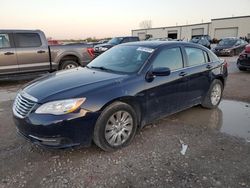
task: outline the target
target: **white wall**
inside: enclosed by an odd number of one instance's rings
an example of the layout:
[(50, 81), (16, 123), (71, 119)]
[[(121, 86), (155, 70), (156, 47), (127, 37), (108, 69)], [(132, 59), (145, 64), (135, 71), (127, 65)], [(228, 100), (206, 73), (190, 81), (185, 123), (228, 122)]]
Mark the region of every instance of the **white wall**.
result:
[(150, 34), (154, 37), (152, 38), (157, 38), (168, 37), (168, 32), (176, 30), (177, 32), (177, 38), (180, 39), (190, 40), (192, 36), (192, 29), (203, 28), (204, 28), (204, 34), (207, 35), (208, 33), (209, 25), (211, 24), (205, 23), (204, 24), (192, 25), (182, 26), (170, 27), (156, 28), (137, 30), (133, 30), (132, 33), (133, 36), (138, 36), (139, 34), (140, 33), (145, 32), (146, 34)]
[(182, 39), (184, 38), (185, 41), (190, 40), (192, 36), (192, 29), (194, 29), (203, 28), (204, 30), (204, 35), (208, 35), (209, 34), (210, 24), (211, 23), (206, 23), (197, 25), (192, 25), (182, 26), (181, 29), (181, 36), (180, 34), (179, 38)]
[(210, 35), (212, 39), (213, 38), (215, 37), (215, 29), (218, 28), (230, 28), (237, 27), (238, 29), (238, 36), (236, 37), (244, 37), (249, 35), (250, 37), (250, 16), (245, 16), (247, 17), (243, 17), (237, 18), (238, 17), (233, 18), (221, 19), (215, 19), (210, 23), (205, 23), (190, 25), (179, 26), (173, 27), (153, 28), (145, 30), (136, 30), (132, 31), (132, 35), (134, 36), (138, 36), (138, 33), (145, 31), (147, 35), (148, 34), (154, 35), (153, 36), (153, 38), (157, 38), (166, 37), (168, 36), (168, 31), (176, 30), (178, 31), (177, 38), (180, 39), (190, 40), (192, 36), (192, 29), (204, 28), (204, 35)]
[(243, 37), (248, 36), (248, 32), (250, 35), (250, 15), (249, 17), (233, 18), (228, 19), (212, 20), (212, 27), (210, 35), (213, 39), (215, 36), (215, 29), (218, 28), (230, 28), (237, 27), (238, 29), (238, 36), (236, 37)]

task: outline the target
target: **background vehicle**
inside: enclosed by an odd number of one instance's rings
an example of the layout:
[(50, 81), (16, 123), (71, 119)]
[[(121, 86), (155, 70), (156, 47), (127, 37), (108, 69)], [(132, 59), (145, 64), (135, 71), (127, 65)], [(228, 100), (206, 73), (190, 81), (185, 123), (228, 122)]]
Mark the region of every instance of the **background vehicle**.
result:
[(241, 39), (235, 38), (231, 37), (233, 38), (225, 38), (221, 40), (218, 44), (213, 50), (213, 52), (217, 55), (225, 55), (232, 56), (237, 55), (243, 51), (245, 47), (248, 43), (245, 41)]
[(237, 61), (237, 65), (239, 69), (239, 70), (244, 71), (248, 69), (250, 69), (250, 44), (246, 46), (244, 51), (240, 54), (238, 59)]
[(155, 120), (165, 116), (199, 104), (207, 108), (216, 108), (220, 102), (227, 75), (227, 67), (220, 59), (209, 50), (199, 45), (181, 42), (137, 42), (129, 44), (125, 44), (114, 47), (95, 59), (87, 67), (64, 71), (63, 74), (55, 73), (46, 76), (29, 84), (18, 94), (13, 106), (14, 120), (21, 134), (33, 141), (42, 145), (54, 147), (64, 147), (81, 144), (89, 145), (93, 140), (102, 149), (108, 151), (116, 150), (129, 144), (134, 137), (137, 129), (141, 128)]
[(208, 48), (209, 49), (211, 49), (211, 44), (209, 39), (211, 38), (208, 36), (197, 36), (193, 37), (190, 41), (192, 43), (196, 43), (204, 46)]
[(95, 57), (106, 51), (111, 48), (119, 44), (131, 42), (134, 42), (139, 41), (139, 37), (129, 36), (125, 36), (127, 37), (117, 37), (113, 38), (106, 43), (97, 45), (94, 46), (94, 53)]
[(48, 41), (48, 45), (60, 45), (59, 41), (58, 40), (54, 40), (50, 39)]
[(164, 38), (150, 38), (146, 40), (148, 41), (173, 41), (173, 39), (171, 38), (166, 38), (168, 37)]
[(89, 53), (87, 45), (55, 45), (49, 46), (45, 36), (43, 32), (39, 30), (0, 30), (0, 76), (3, 76), (17, 74), (32, 73), (50, 71), (72, 68), (74, 67), (87, 65), (93, 58), (93, 54)]

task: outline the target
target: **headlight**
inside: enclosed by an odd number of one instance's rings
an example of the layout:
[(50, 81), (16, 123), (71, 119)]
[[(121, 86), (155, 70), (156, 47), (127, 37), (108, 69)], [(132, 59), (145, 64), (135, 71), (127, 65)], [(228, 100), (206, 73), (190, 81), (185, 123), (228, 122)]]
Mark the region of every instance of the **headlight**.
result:
[(40, 114), (47, 114), (60, 115), (70, 113), (76, 110), (83, 104), (86, 99), (87, 98), (78, 98), (76, 99), (60, 100), (46, 103), (40, 106), (35, 112), (35, 113)]
[(231, 51), (231, 49), (223, 49), (224, 52), (226, 52), (230, 53)]
[(100, 47), (100, 49), (99, 47), (100, 51), (105, 51), (109, 49), (106, 47)]

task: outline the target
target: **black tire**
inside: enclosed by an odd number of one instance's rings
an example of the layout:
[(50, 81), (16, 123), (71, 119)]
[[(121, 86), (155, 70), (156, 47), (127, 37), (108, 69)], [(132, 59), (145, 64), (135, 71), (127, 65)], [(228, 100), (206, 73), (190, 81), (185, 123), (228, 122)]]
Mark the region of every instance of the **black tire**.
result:
[(62, 62), (60, 66), (60, 70), (68, 69), (73, 68), (75, 68), (79, 66), (79, 65), (76, 61), (72, 60), (66, 60)]
[[(216, 80), (213, 81), (206, 95), (201, 104), (202, 106), (202, 107), (210, 109), (214, 109), (215, 108), (219, 105), (222, 98), (222, 95), (224, 87), (221, 81), (216, 79)], [(212, 97), (211, 94), (212, 96), (212, 92), (215, 86), (217, 86), (218, 83), (219, 87), (220, 85), (221, 91), (220, 97), (217, 103), (216, 104), (212, 102), (212, 98), (211, 100)]]
[[(124, 147), (128, 145), (133, 139), (136, 133), (137, 127), (138, 127), (137, 122), (137, 115), (134, 109), (129, 105), (125, 103), (121, 102), (115, 102), (105, 108), (99, 117), (97, 121), (95, 126), (93, 139), (95, 144), (103, 150), (106, 151), (114, 151)], [(128, 113), (131, 117), (132, 123), (133, 124), (129, 135), (125, 141), (125, 138), (123, 143), (119, 145), (111, 145), (107, 139), (106, 138), (107, 133), (108, 135), (108, 131), (106, 127), (110, 125), (107, 124), (110, 123), (110, 118), (115, 116), (114, 115), (119, 112), (124, 112)], [(111, 141), (113, 137), (117, 137), (113, 140), (118, 140), (118, 136), (111, 136), (110, 139)]]
[(240, 67), (239, 66), (239, 70), (242, 71), (246, 71), (248, 69)]

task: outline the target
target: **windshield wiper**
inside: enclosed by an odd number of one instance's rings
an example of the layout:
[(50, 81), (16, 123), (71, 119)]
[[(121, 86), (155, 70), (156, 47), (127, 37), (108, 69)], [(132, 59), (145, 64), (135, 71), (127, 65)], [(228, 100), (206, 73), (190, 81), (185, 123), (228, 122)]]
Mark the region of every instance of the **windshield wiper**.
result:
[(98, 69), (106, 71), (114, 71), (112, 70), (102, 66), (98, 67), (99, 66), (88, 66), (88, 68)]

